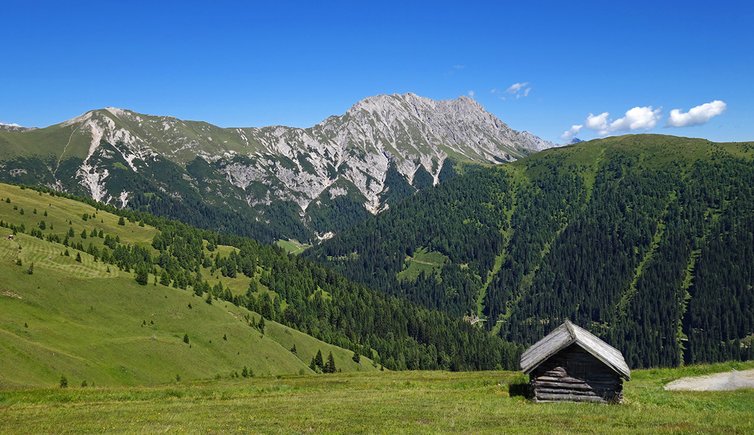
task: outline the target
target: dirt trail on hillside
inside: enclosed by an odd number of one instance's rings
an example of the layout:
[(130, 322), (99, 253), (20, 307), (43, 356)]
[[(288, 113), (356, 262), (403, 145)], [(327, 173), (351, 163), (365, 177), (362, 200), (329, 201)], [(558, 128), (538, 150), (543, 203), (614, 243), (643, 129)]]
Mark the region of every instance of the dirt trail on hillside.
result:
[(703, 376), (682, 378), (669, 383), (665, 386), (665, 390), (678, 391), (726, 391), (747, 388), (754, 388), (754, 369), (739, 371), (734, 370), (729, 372), (707, 375)]

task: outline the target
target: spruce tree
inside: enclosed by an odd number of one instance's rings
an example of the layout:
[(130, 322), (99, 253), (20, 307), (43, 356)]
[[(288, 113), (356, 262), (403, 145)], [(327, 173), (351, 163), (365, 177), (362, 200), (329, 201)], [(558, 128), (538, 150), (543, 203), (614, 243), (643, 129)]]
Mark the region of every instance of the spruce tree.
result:
[(314, 364), (319, 370), (323, 370), (324, 368), (323, 356), (322, 355), (321, 350), (318, 350), (318, 351), (314, 358)]
[(136, 274), (135, 279), (138, 284), (142, 285), (146, 285), (148, 282), (148, 272), (145, 266), (141, 266), (136, 269)]
[(330, 353), (329, 351), (327, 363), (325, 365), (323, 372), (328, 373), (334, 373), (336, 372), (336, 368), (334, 358), (331, 351)]

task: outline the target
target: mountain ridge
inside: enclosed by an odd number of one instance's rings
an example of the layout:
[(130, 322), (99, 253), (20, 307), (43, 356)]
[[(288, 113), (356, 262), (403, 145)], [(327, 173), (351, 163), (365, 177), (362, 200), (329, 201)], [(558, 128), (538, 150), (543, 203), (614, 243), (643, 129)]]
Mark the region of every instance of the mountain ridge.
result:
[[(411, 94), (393, 94), (368, 97), (356, 103), (343, 114), (331, 116), (309, 128), (279, 126), (223, 128), (201, 121), (186, 121), (167, 116), (144, 115), (130, 110), (111, 107), (89, 111), (72, 119), (45, 128), (21, 132), (0, 132), (0, 144), (9, 144), (0, 154), (1, 163), (0, 180), (19, 183), (17, 174), (36, 166), (35, 175), (47, 186), (89, 196), (100, 201), (126, 208), (137, 193), (133, 186), (138, 180), (153, 184), (148, 190), (155, 194), (182, 197), (190, 193), (217, 205), (225, 201), (236, 212), (252, 211), (253, 219), (262, 223), (274, 218), (265, 209), (274, 203), (289, 220), (299, 221), (301, 227), (282, 236), (309, 238), (336, 230), (329, 217), (338, 209), (346, 209), (350, 220), (358, 221), (368, 214), (376, 214), (425, 185), (438, 185), (447, 162), (503, 163), (555, 145), (528, 133), (513, 130), (472, 99), (434, 100)], [(170, 183), (159, 179), (166, 174), (148, 174), (156, 167), (170, 166), (171, 177), (183, 179)], [(34, 165), (16, 160), (35, 158)], [(201, 177), (191, 172), (193, 168), (202, 171)], [(60, 168), (67, 165), (68, 170), (59, 175)]]
[(628, 135), (590, 141), (538, 153), (508, 165), (490, 167), (468, 165), (463, 173), (434, 189), (424, 191), (306, 251), (304, 255), (371, 287), (456, 316), (481, 319), (480, 325), (510, 342), (531, 344), (569, 318), (620, 348), (632, 368), (753, 358), (754, 282), (754, 200), (754, 143), (717, 143), (706, 140), (659, 135)]

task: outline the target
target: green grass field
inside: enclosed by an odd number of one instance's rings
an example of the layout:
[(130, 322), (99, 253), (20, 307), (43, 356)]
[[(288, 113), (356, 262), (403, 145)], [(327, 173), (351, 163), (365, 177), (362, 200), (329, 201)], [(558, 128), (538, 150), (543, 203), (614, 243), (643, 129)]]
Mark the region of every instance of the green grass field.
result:
[(276, 241), (276, 244), (287, 252), (291, 254), (298, 255), (302, 253), (307, 249), (312, 246), (309, 244), (301, 243), (296, 240), (281, 240)]
[[(72, 240), (79, 241), (82, 230), (89, 232), (93, 229), (102, 230), (113, 237), (117, 236), (132, 243), (150, 244), (157, 230), (149, 226), (140, 226), (136, 223), (128, 222), (124, 226), (118, 225), (119, 217), (110, 213), (99, 211), (87, 204), (60, 197), (55, 197), (28, 189), (23, 189), (19, 187), (0, 183), (0, 199), (10, 198), (11, 202), (0, 201), (0, 220), (18, 224), (23, 223), (29, 229), (37, 226), (40, 221), (45, 221), (48, 232), (63, 234), (71, 227), (76, 235)], [(83, 220), (83, 214), (94, 217)], [(96, 241), (90, 237), (85, 242)], [(48, 216), (43, 216), (46, 211)]]
[(432, 251), (428, 251), (424, 248), (418, 248), (414, 255), (405, 259), (404, 265), (404, 269), (397, 274), (397, 280), (414, 282), (422, 272), (428, 275), (434, 274), (440, 270), (448, 261), (448, 257), (438, 252)]
[[(272, 321), (267, 321), (264, 334), (249, 326), (247, 318), (256, 324), (259, 315), (218, 300), (211, 305), (191, 292), (158, 285), (139, 286), (130, 277), (98, 278), (83, 273), (76, 276), (53, 269), (46, 270), (41, 262), (29, 276), (24, 267), (2, 260), (4, 271), (0, 277), (0, 359), (7, 370), (0, 370), (0, 386), (39, 385), (55, 385), (62, 373), (77, 385), (85, 380), (96, 385), (138, 385), (166, 383), (179, 375), (186, 380), (229, 376), (247, 366), (260, 375), (311, 373), (307, 365), (318, 350), (333, 353), (337, 367), (345, 371), (364, 371), (377, 370), (366, 357), (357, 365), (351, 360), (352, 352), (325, 343)], [(183, 343), (184, 333), (189, 336), (190, 344)], [(295, 343), (297, 350), (296, 356), (289, 351)]]
[(520, 396), (510, 395), (526, 378), (518, 372), (387, 372), (342, 374), (327, 376), (289, 376), (170, 384), (156, 387), (7, 390), (0, 393), (0, 433), (36, 432), (251, 432), (424, 433), (431, 432), (488, 433), (752, 433), (754, 429), (754, 389), (725, 392), (667, 392), (661, 387), (669, 381), (684, 376), (754, 367), (754, 363), (730, 363), (708, 366), (634, 371), (634, 379), (625, 386), (625, 405), (609, 405), (578, 403), (533, 403)]

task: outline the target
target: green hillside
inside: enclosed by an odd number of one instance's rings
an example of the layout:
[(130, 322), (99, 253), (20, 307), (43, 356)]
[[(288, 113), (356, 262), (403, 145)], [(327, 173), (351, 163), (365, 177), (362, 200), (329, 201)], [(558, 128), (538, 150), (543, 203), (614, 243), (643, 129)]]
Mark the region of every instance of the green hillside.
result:
[[(264, 332), (258, 327), (260, 315), (219, 299), (207, 304), (206, 298), (185, 290), (154, 283), (154, 275), (150, 275), (149, 286), (136, 284), (133, 273), (101, 260), (106, 240), (117, 237), (121, 242), (140, 245), (156, 252), (151, 246), (152, 238), (160, 232), (153, 227), (130, 222), (118, 226), (119, 217), (83, 203), (8, 185), (0, 185), (0, 262), (3, 271), (0, 278), (0, 360), (13, 370), (0, 370), (0, 386), (49, 385), (65, 375), (70, 382), (100, 385), (126, 385), (166, 383), (179, 377), (184, 380), (234, 376), (247, 367), (256, 375), (311, 373), (309, 363), (319, 350), (326, 357), (332, 351), (337, 368), (343, 371), (367, 371), (378, 369), (364, 356), (359, 365), (352, 360), (353, 352), (326, 343), (266, 318)], [(75, 234), (63, 243), (40, 238), (7, 228), (8, 223), (36, 230), (44, 227), (45, 236)], [(99, 259), (85, 251), (93, 249), (100, 253)], [(72, 246), (82, 242), (86, 248), (79, 251)], [(230, 252), (233, 248), (218, 246), (217, 251)]]
[[(368, 285), (458, 317), (478, 313), (488, 331), (514, 343), (532, 343), (568, 317), (620, 347), (632, 368), (754, 358), (754, 143), (713, 143), (705, 140), (655, 135), (631, 135), (604, 139), (541, 152), (511, 164), (495, 167), (463, 166), (458, 177), (414, 197), (303, 254)], [(448, 258), (447, 262), (414, 265), (414, 255), (429, 252)]]
[[(257, 374), (309, 373), (311, 360), (321, 350), (323, 363), (315, 371), (326, 371), (328, 355), (332, 352), (337, 371), (420, 368), (488, 369), (514, 366), (520, 348), (488, 335), (446, 315), (359, 286), (311, 262), (246, 238), (199, 230), (177, 222), (65, 198), (56, 193), (0, 184), (0, 259), (9, 272), (0, 276), (1, 352), (24, 369), (3, 373), (0, 382), (10, 385), (47, 384), (65, 374), (70, 378), (103, 384), (145, 384), (166, 382), (178, 375), (184, 380), (239, 374), (245, 365)], [(46, 357), (53, 352), (58, 359)]]

